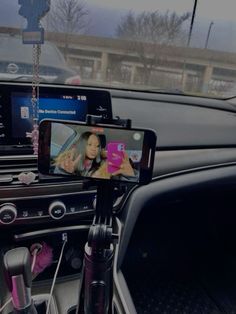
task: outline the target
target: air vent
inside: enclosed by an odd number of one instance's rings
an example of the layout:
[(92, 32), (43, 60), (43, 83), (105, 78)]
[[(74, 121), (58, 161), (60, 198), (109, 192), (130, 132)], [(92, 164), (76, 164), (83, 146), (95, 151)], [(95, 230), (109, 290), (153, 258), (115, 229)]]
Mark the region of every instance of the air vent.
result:
[(0, 156), (0, 185), (18, 185), (22, 184), (18, 179), (18, 175), (23, 172), (24, 173), (32, 172), (35, 173), (36, 177), (34, 181), (34, 183), (38, 182), (37, 156), (31, 155), (21, 155), (19, 156)]

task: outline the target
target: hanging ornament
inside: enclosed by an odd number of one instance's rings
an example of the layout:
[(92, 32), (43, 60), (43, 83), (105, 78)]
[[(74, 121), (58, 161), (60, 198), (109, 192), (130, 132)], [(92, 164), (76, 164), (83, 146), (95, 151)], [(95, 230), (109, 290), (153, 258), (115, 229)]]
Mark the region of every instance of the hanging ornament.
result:
[(33, 58), (32, 81), (32, 93), (31, 102), (33, 114), (32, 121), (33, 128), (31, 132), (26, 132), (26, 137), (31, 138), (33, 149), (34, 154), (38, 154), (38, 144), (39, 132), (38, 128), (39, 100), (39, 86), (40, 82), (39, 69), (41, 49), (41, 46), (44, 42), (44, 30), (40, 23), (40, 21), (46, 14), (50, 9), (50, 0), (18, 0), (19, 5), (21, 6), (19, 10), (19, 14), (24, 17), (27, 21), (27, 27), (23, 31), (23, 44), (33, 44)]
[(33, 58), (32, 89), (32, 95), (31, 99), (33, 122), (32, 120), (33, 127), (32, 132), (28, 132), (26, 133), (26, 137), (31, 138), (33, 149), (34, 154), (38, 154), (38, 144), (39, 134), (38, 125), (39, 105), (39, 86), (40, 82), (39, 69), (39, 63), (41, 51), (41, 46), (42, 45), (38, 44), (37, 45), (33, 45)]
[(19, 10), (19, 15), (23, 16), (27, 21), (27, 27), (24, 29), (22, 34), (23, 38), (23, 43), (26, 44), (43, 44), (44, 42), (44, 30), (42, 26), (40, 24), (40, 20), (49, 12), (50, 8), (50, 0), (18, 0), (19, 5), (21, 6)]

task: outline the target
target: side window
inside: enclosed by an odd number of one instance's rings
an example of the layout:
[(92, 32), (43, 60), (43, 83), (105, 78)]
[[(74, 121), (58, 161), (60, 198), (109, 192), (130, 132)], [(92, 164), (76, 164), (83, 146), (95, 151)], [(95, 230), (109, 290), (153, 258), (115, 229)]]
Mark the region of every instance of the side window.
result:
[(72, 141), (72, 139), (76, 136), (76, 132), (71, 128), (63, 124), (57, 123), (53, 123), (52, 125), (52, 129), (51, 148), (51, 156), (54, 157), (58, 155), (63, 148), (67, 143)]

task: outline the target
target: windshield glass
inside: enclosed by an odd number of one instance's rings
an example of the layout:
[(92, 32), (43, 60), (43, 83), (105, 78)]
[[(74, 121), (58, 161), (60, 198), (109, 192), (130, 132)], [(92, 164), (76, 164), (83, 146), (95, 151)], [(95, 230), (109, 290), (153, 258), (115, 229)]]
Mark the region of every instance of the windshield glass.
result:
[[(229, 97), (236, 94), (236, 37), (235, 0), (180, 0), (176, 1), (170, 0), (109, 0), (51, 0), (50, 11), (41, 19), (41, 24), (45, 30), (45, 42), (42, 46), (40, 61), (40, 80), (45, 83), (56, 83), (88, 86), (111, 87), (133, 90), (146, 90), (177, 93), (187, 93), (210, 97)], [(32, 45), (23, 45), (21, 32), (27, 25), (27, 20), (18, 13), (22, 4), (28, 1), (1, 0), (0, 23), (0, 80), (19, 81), (32, 81)]]

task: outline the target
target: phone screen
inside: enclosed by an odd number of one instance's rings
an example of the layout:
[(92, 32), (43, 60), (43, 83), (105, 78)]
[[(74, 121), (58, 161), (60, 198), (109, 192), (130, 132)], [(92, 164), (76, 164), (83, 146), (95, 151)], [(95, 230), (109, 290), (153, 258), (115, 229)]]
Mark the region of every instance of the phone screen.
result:
[(75, 176), (93, 179), (100, 179), (142, 183), (150, 180), (150, 174), (152, 170), (156, 139), (154, 131), (137, 129), (128, 129), (106, 126), (90, 126), (79, 123), (53, 121), (45, 120), (40, 125), (39, 156), (39, 171), (44, 174), (55, 175)]

